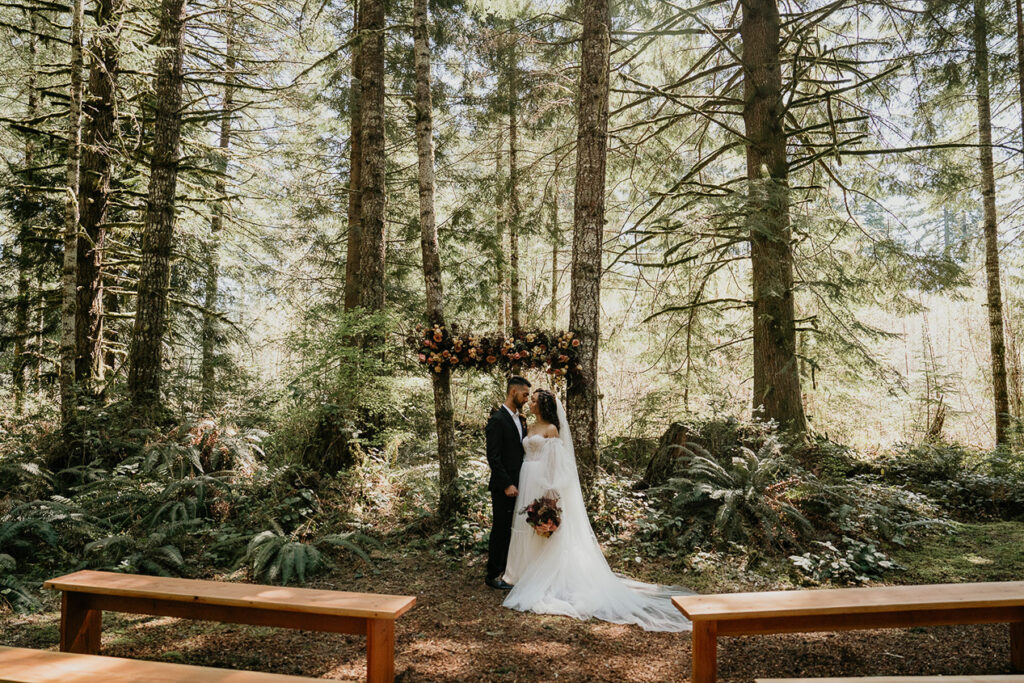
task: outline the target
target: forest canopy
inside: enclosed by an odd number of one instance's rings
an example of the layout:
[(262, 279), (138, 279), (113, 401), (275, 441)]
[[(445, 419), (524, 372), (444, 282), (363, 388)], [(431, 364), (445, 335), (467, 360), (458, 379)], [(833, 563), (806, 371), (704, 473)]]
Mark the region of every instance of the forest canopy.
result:
[(532, 0), (15, 0), (0, 4), (0, 526), (0, 575), (26, 605), (36, 599), (20, 580), (32, 542), (49, 544), (43, 567), (92, 566), (183, 575), (243, 566), (261, 581), (301, 581), (345, 551), (365, 560), (379, 535), (416, 533), (458, 555), (485, 543), (482, 427), (514, 371), (563, 397), (595, 526), (607, 537), (635, 539), (650, 557), (691, 559), (722, 548), (761, 548), (817, 581), (865, 582), (897, 567), (885, 552), (958, 519), (1017, 519), (1024, 505), (1024, 243), (1024, 13), (1019, 0), (806, 1)]

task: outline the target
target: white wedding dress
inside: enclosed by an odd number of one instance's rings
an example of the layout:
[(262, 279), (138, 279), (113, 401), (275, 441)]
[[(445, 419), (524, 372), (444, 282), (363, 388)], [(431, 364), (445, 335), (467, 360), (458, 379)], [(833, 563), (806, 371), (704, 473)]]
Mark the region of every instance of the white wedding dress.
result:
[[(560, 436), (551, 438), (532, 434), (524, 438), (525, 458), (522, 466), (510, 547), (504, 580), (515, 585), (502, 605), (520, 611), (564, 615), (582, 620), (593, 618), (615, 623), (634, 624), (648, 631), (689, 631), (692, 625), (670, 602), (671, 595), (694, 594), (687, 590), (640, 583), (617, 575), (611, 571), (589, 523), (577, 472), (572, 441), (562, 405), (557, 402)], [(541, 537), (533, 531), (520, 511), (535, 499), (552, 492), (558, 494), (561, 511), (561, 525), (549, 538)]]

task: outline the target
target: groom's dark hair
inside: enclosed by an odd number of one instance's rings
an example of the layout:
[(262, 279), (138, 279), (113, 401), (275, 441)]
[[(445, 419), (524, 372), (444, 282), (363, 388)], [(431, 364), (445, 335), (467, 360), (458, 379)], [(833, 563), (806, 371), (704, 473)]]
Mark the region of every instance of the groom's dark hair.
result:
[(506, 391), (507, 392), (511, 390), (513, 386), (524, 386), (530, 389), (531, 385), (530, 382), (521, 376), (515, 375), (509, 378), (507, 382)]

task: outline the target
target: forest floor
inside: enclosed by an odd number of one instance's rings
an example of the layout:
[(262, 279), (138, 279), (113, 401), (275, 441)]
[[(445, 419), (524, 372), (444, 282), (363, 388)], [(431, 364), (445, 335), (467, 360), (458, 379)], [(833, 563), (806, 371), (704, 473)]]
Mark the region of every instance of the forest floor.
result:
[[(357, 559), (345, 560), (314, 586), (359, 591), (417, 595), (417, 606), (397, 621), (396, 668), (399, 681), (665, 681), (689, 678), (691, 644), (687, 634), (647, 633), (635, 627), (516, 612), (500, 607), (504, 595), (483, 585), (481, 555), (455, 560), (431, 548), (392, 545), (374, 552), (371, 566)], [(756, 676), (818, 676), (1000, 674), (1009, 672), (1009, 642), (1005, 624), (810, 634), (800, 634), (721, 639), (719, 646), (719, 674), (724, 680), (749, 681)], [(360, 637), (112, 614), (104, 615), (103, 653), (108, 655), (351, 680), (365, 680), (365, 642)], [(951, 582), (1020, 579), (1024, 576), (1024, 523), (965, 524), (956, 535), (937, 537), (895, 556), (908, 570), (892, 576), (897, 583)], [(54, 649), (59, 639), (59, 599), (47, 594), (45, 611), (29, 615), (0, 614), (0, 645)], [(762, 579), (720, 575), (694, 578), (692, 585), (734, 591), (771, 588)], [(665, 567), (630, 565), (621, 570), (650, 579), (665, 574)]]

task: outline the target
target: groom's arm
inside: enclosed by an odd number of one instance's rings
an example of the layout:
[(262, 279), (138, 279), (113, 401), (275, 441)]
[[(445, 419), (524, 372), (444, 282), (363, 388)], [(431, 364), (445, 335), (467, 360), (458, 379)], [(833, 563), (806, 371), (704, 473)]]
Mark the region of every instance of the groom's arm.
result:
[(486, 454), (489, 465), (497, 480), (502, 490), (506, 490), (514, 484), (504, 466), (502, 459), (502, 444), (501, 421), (493, 416), (488, 422), (485, 430), (486, 438)]

